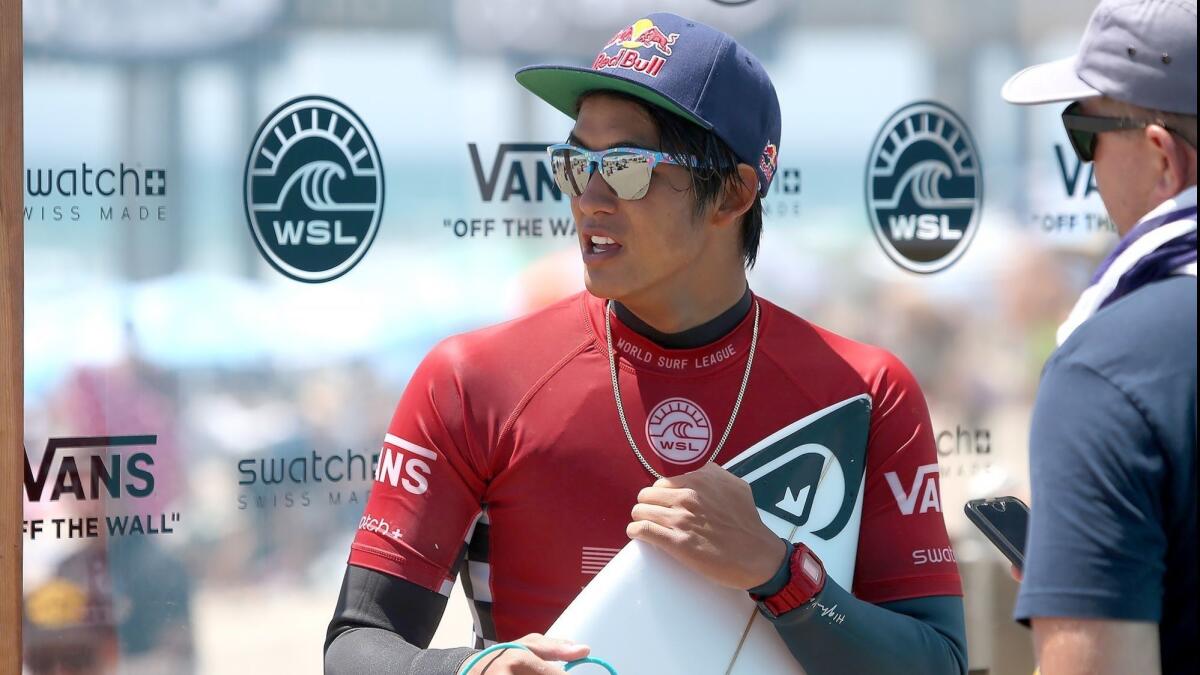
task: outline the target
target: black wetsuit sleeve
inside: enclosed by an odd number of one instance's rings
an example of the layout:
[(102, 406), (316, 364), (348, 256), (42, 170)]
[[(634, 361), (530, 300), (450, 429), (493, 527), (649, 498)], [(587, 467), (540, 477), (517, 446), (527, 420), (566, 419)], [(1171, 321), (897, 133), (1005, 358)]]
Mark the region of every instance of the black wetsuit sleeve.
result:
[(967, 671), (965, 627), (962, 599), (957, 596), (935, 596), (897, 601), (876, 605), (857, 599), (831, 579), (827, 579), (823, 589), (812, 602), (771, 621), (798, 662), (810, 673), (871, 673), (879, 675), (904, 675), (914, 673), (930, 675), (964, 675)]
[(427, 649), (447, 604), (446, 597), (405, 580), (365, 568), (348, 565), (333, 618), (328, 627), (324, 651), (324, 672), (328, 675), (389, 674), (404, 675), (455, 675), (461, 666), (476, 650), (468, 648)]

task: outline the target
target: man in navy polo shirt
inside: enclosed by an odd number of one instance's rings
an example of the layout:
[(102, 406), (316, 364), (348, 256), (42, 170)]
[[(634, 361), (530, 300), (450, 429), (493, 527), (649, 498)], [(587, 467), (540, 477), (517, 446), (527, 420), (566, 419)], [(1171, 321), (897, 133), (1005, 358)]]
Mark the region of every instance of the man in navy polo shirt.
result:
[(1196, 350), (1197, 346), (1196, 123), (1196, 4), (1194, 0), (1107, 0), (1096, 9), (1076, 56), (1026, 69), (1008, 80), (1001, 95), (1014, 104), (1071, 102), (1062, 115), (1065, 128), (1081, 161), (1094, 161), (1098, 189), (1122, 240), (1101, 265), (1058, 335), (1059, 347), (1045, 367), (1034, 410), (1030, 446), (1033, 502), (1023, 578), (1015, 616), (1030, 622), (1042, 675), (1181, 672), (1195, 669), (1197, 644)]

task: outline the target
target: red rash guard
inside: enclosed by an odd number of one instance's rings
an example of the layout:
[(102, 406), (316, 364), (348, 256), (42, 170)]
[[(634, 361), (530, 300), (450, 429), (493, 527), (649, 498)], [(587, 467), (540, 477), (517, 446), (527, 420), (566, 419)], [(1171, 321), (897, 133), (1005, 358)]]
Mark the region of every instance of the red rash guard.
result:
[[(513, 321), (447, 339), (434, 348), (414, 373), (390, 422), (374, 483), (348, 562), (395, 576), (447, 595), (459, 570), (475, 613), (477, 646), (546, 630), (583, 587), (628, 540), (624, 532), (639, 490), (654, 481), (630, 448), (616, 411), (605, 344), (604, 301), (585, 292)], [(717, 463), (721, 464), (783, 427), (840, 401), (866, 394), (872, 399), (860, 537), (852, 592), (871, 604), (937, 595), (962, 595), (957, 566), (949, 556), (915, 555), (949, 548), (937, 487), (937, 457), (926, 403), (910, 372), (891, 353), (830, 333), (756, 296), (761, 312), (760, 335), (752, 371), (738, 418)], [(701, 467), (721, 439), (741, 383), (752, 334), (753, 310), (729, 335), (698, 349), (663, 349), (612, 318), (622, 398), (629, 427), (646, 460), (662, 475), (681, 474)]]

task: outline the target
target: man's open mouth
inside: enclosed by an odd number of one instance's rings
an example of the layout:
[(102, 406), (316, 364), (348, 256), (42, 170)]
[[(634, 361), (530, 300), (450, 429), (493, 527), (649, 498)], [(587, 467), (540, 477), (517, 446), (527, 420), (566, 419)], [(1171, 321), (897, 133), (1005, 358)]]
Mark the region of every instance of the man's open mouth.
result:
[(621, 248), (621, 245), (611, 238), (597, 235), (590, 236), (590, 252), (597, 254), (603, 253)]

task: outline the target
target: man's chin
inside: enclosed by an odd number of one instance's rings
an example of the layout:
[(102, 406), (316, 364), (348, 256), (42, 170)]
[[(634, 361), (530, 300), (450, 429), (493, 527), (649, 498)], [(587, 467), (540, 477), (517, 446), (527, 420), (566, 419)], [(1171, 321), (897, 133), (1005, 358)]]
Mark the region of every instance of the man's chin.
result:
[(618, 285), (609, 280), (603, 279), (601, 275), (593, 275), (589, 270), (585, 269), (584, 274), (584, 284), (587, 291), (594, 296), (602, 299), (611, 300), (618, 300), (624, 294)]

